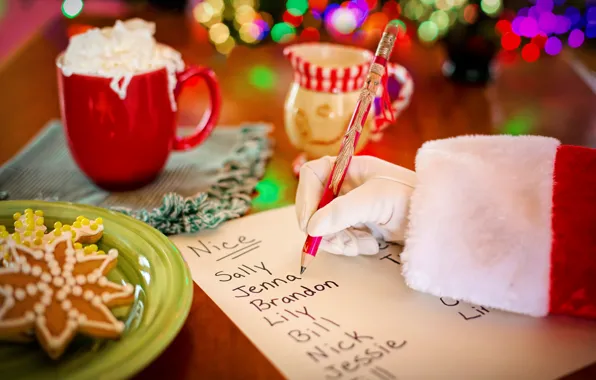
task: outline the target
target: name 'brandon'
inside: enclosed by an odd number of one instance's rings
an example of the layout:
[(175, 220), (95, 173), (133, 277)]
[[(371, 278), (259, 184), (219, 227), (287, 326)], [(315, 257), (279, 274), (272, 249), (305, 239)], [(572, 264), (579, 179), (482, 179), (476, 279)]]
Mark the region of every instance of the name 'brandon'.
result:
[(272, 298), (268, 300), (260, 299), (254, 299), (249, 303), (261, 312), (284, 304), (287, 304), (299, 301), (304, 298), (315, 296), (317, 294), (326, 290), (339, 287), (337, 283), (329, 280), (324, 282), (323, 284), (319, 284), (309, 287), (301, 285), (301, 290), (282, 297)]

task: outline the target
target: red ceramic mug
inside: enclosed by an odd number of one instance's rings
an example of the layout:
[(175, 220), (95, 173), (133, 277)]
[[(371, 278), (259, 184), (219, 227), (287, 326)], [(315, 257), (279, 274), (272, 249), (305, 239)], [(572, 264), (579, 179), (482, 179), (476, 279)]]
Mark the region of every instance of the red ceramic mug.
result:
[(208, 67), (190, 66), (177, 75), (177, 85), (174, 91), (174, 100), (176, 100), (186, 82), (193, 77), (200, 77), (206, 82), (211, 98), (210, 107), (192, 135), (184, 137), (177, 136), (177, 115), (171, 104), (166, 68), (134, 75), (127, 86), (125, 99), (121, 99), (110, 86), (111, 78), (79, 74), (65, 75), (59, 66), (62, 55), (57, 58), (58, 79), (61, 113), (68, 146), (72, 155), (82, 172), (100, 188), (113, 191), (135, 189), (152, 182), (162, 171), (171, 152), (191, 149), (199, 145), (208, 137), (218, 121), (221, 105), (220, 89), (215, 74)]

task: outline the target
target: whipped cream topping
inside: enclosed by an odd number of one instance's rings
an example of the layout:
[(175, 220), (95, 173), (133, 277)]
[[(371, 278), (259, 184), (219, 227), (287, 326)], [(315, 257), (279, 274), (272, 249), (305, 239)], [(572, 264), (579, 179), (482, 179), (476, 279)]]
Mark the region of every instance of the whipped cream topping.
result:
[(163, 68), (167, 70), (168, 75), (169, 93), (172, 110), (176, 111), (177, 107), (174, 97), (174, 90), (177, 84), (176, 73), (182, 71), (185, 67), (180, 53), (170, 47), (157, 43), (154, 37), (156, 24), (135, 18), (124, 21), (117, 20), (113, 27), (94, 28), (72, 37), (62, 59), (58, 60), (58, 65), (66, 77), (75, 74), (90, 75), (111, 78), (110, 86), (118, 95), (121, 99), (125, 99), (128, 86), (133, 76)]

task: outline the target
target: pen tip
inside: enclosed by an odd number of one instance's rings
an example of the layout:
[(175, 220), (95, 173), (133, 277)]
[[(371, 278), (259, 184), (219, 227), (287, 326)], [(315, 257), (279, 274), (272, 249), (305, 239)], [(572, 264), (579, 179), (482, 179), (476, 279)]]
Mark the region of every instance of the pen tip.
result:
[(306, 268), (307, 267), (301, 266), (300, 273), (301, 275), (305, 272)]

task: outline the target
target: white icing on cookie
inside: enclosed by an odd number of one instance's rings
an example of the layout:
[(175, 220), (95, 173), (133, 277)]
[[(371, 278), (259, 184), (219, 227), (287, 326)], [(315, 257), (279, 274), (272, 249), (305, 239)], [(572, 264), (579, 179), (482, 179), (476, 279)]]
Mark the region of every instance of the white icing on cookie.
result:
[[(108, 281), (104, 274), (117, 257), (117, 251), (113, 250), (107, 255), (75, 255), (69, 234), (64, 234), (45, 246), (45, 252), (39, 252), (15, 243), (13, 253), (16, 265), (0, 268), (0, 275), (9, 280), (11, 274), (19, 274), (23, 276), (30, 276), (31, 282), (17, 287), (10, 284), (0, 287), (0, 292), (5, 298), (0, 310), (0, 327), (22, 328), (24, 332), (29, 332), (33, 323), (38, 334), (43, 336), (42, 345), (50, 350), (50, 356), (54, 350), (61, 351), (80, 326), (116, 333), (121, 333), (125, 325), (113, 316), (106, 304), (117, 298), (130, 300), (134, 289), (130, 284), (124, 286)], [(48, 328), (46, 314), (49, 306), (57, 304), (65, 311), (68, 319), (63, 330), (53, 335)], [(20, 318), (3, 319), (8, 311), (15, 306), (15, 302), (19, 302), (33, 296), (40, 297), (37, 302), (32, 303), (29, 310), (25, 310)], [(80, 303), (81, 297), (96, 311), (102, 315), (97, 320), (91, 319), (74, 308), (70, 297), (78, 297)], [(58, 244), (65, 244), (67, 252), (62, 269), (53, 253)], [(87, 275), (72, 276), (79, 264), (95, 265), (95, 269)], [(42, 265), (31, 265), (35, 257), (44, 260), (51, 273), (45, 272)], [(100, 296), (89, 289), (83, 288), (91, 283), (101, 289)], [(73, 259), (67, 264), (67, 258)]]

